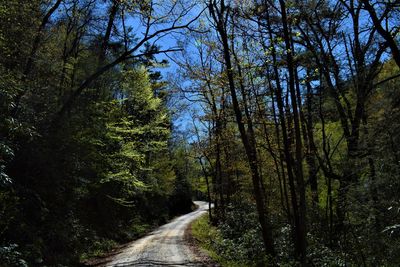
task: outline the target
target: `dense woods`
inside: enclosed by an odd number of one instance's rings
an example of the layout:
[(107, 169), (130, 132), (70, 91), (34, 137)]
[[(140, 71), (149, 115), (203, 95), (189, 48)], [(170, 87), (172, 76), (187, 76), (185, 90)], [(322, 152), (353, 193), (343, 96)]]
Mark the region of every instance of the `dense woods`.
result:
[(203, 125), (195, 146), (210, 182), (211, 198), (216, 207), (210, 221), (216, 226), (220, 236), (213, 246), (218, 253), (243, 265), (360, 266), (395, 266), (399, 265), (398, 190), (398, 137), (399, 93), (399, 30), (400, 1), (227, 1), (207, 1), (208, 12), (201, 29), (207, 33), (193, 33), (179, 61), (182, 76), (192, 82), (188, 86), (182, 85), (181, 91), (203, 108), (203, 113), (194, 115), (195, 123)]
[[(134, 239), (175, 216), (191, 210), (193, 198), (206, 199), (215, 206), (209, 213), (212, 247), (219, 255), (242, 266), (400, 266), (400, 90), (400, 1), (328, 0), (297, 1), (273, 0), (236, 1), (226, 0), (143, 0), (8, 0), (0, 2), (0, 266), (76, 266), (124, 242)], [(179, 116), (185, 127), (176, 125)]]
[(195, 17), (185, 17), (191, 3), (163, 6), (141, 1), (95, 1), (91, 0), (23, 1), (0, 1), (0, 77), (1, 81), (0, 200), (1, 231), (0, 266), (75, 266), (80, 261), (113, 247), (119, 242), (126, 242), (165, 222), (172, 216), (191, 210), (191, 189), (188, 181), (190, 173), (182, 174), (188, 148), (178, 131), (174, 131), (171, 121), (172, 114), (168, 109), (170, 95), (159, 71), (167, 63), (153, 56), (165, 52), (157, 43), (170, 31), (188, 28)]

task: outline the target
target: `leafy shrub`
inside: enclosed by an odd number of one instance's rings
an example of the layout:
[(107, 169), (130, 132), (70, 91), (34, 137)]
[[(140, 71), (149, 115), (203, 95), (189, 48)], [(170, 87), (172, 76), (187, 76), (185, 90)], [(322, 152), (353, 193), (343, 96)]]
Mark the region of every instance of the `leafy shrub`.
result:
[(196, 237), (196, 232), (201, 233), (208, 233), (208, 236), (198, 237), (195, 238), (203, 240), (207, 249), (212, 251), (213, 257), (220, 263), (225, 263), (221, 266), (268, 266), (268, 261), (261, 237), (261, 231), (259, 226), (255, 209), (250, 203), (241, 202), (227, 207), (225, 214), (225, 220), (216, 228), (211, 227), (208, 223), (203, 221), (203, 218), (194, 224), (193, 229), (194, 234)]
[(22, 257), (21, 253), (17, 250), (19, 245), (15, 244), (7, 244), (9, 245), (0, 246), (0, 261), (3, 265), (1, 266), (8, 267), (28, 267), (27, 263), (26, 262)]
[(115, 241), (108, 239), (101, 238), (93, 242), (91, 246), (87, 252), (82, 254), (81, 257), (81, 261), (94, 257), (97, 257), (102, 255), (105, 253), (110, 251), (118, 245)]

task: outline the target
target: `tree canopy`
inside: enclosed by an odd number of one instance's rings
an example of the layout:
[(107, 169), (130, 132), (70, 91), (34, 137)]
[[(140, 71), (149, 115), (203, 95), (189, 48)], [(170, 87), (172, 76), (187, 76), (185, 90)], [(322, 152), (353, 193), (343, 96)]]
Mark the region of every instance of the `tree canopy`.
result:
[(192, 210), (194, 198), (207, 200), (215, 206), (209, 211), (210, 231), (216, 235), (210, 246), (220, 256), (241, 266), (398, 266), (400, 262), (399, 236), (400, 114), (400, 1), (330, 0), (308, 1), (264, 0), (244, 1), (216, 0), (188, 1), (184, 0), (31, 0), (0, 1), (0, 266), (78, 266), (122, 243), (139, 237), (175, 216)]

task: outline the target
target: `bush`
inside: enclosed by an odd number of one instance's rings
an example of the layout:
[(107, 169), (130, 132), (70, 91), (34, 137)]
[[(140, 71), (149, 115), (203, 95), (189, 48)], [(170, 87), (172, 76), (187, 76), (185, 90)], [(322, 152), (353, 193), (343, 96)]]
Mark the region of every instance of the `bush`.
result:
[(1, 267), (28, 267), (27, 263), (26, 262), (22, 257), (21, 253), (17, 250), (19, 245), (15, 244), (9, 244), (4, 246), (0, 246), (0, 257)]
[(81, 257), (81, 261), (82, 261), (95, 257), (101, 256), (105, 253), (110, 251), (118, 245), (115, 241), (108, 239), (100, 238), (92, 243), (92, 245), (87, 252), (82, 254)]
[[(196, 240), (200, 241), (200, 246), (207, 250), (212, 258), (223, 266), (235, 267), (236, 266), (268, 266), (268, 262), (258, 228), (250, 229), (252, 228), (243, 227), (240, 233), (234, 231), (229, 227), (235, 227), (241, 224), (240, 220), (236, 220), (236, 224), (230, 226), (228, 223), (222, 224), (217, 228), (210, 225), (206, 215), (193, 223), (192, 228), (192, 233)], [(232, 220), (226, 220), (232, 223), (234, 222), (233, 217)], [(228, 213), (227, 218), (233, 215)], [(233, 236), (228, 236), (231, 234), (236, 234)]]

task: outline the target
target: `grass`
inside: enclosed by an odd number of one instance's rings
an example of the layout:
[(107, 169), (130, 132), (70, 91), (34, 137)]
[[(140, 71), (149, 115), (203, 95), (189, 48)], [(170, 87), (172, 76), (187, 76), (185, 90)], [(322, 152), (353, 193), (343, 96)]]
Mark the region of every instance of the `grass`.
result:
[(221, 267), (237, 267), (252, 266), (242, 262), (237, 262), (227, 258), (223, 256), (223, 253), (218, 252), (217, 249), (220, 243), (223, 242), (223, 239), (216, 227), (210, 226), (208, 215), (204, 215), (193, 222), (191, 228), (193, 237), (197, 242), (200, 247), (207, 252), (208, 256), (214, 261), (220, 264)]
[(94, 241), (92, 245), (89, 250), (81, 255), (80, 260), (82, 262), (84, 262), (90, 260), (90, 259), (103, 256), (117, 246), (119, 244), (115, 241), (110, 239), (100, 239), (95, 241)]

